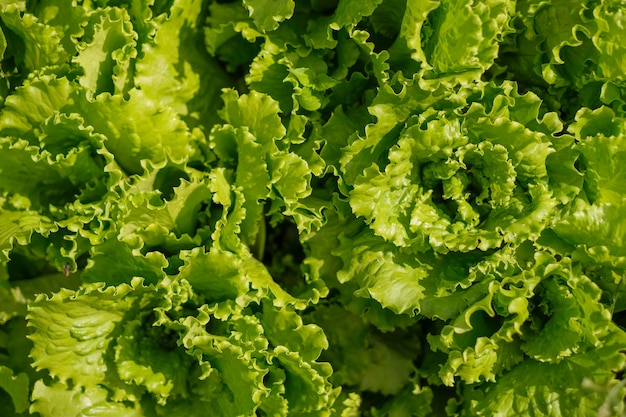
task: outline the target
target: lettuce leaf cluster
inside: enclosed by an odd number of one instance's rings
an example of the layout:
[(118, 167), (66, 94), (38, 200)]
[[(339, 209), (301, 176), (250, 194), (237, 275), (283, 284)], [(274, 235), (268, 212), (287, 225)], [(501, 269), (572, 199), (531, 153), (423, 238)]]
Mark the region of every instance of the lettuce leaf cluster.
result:
[(367, 416), (587, 416), (624, 414), (626, 234), (626, 31), (626, 8), (620, 1), (408, 0), (79, 1), (45, 0), (0, 3), (0, 414), (8, 416)]

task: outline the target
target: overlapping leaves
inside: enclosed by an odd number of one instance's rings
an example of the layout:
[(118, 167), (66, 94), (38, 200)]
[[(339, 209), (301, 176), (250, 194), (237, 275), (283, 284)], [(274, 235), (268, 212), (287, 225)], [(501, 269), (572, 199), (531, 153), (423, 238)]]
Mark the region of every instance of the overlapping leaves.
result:
[[(202, 284), (197, 295), (183, 275), (198, 281), (198, 271), (186, 273), (188, 267), (182, 267), (180, 277), (172, 281), (162, 280), (158, 285), (146, 285), (139, 277), (128, 284), (105, 287), (101, 284), (90, 284), (75, 292), (63, 290), (50, 297), (41, 296), (30, 305), (29, 324), (35, 331), (31, 338), (34, 346), (31, 354), (36, 368), (46, 369), (57, 380), (51, 384), (41, 381), (36, 382), (31, 410), (46, 415), (62, 412), (72, 416), (97, 412), (107, 415), (180, 415), (210, 410), (215, 415), (252, 415), (258, 409), (277, 415), (297, 414), (326, 415), (336, 393), (327, 380), (330, 373), (330, 365), (315, 362), (327, 342), (319, 326), (302, 324), (295, 312), (273, 295), (260, 292), (243, 301), (237, 300), (226, 290), (221, 294)], [(203, 271), (223, 286), (232, 285), (235, 293), (248, 294), (247, 281), (223, 267), (223, 271)], [(218, 253), (211, 258), (223, 265), (234, 262), (233, 258), (219, 259)], [(252, 281), (262, 269), (246, 271)], [(48, 402), (51, 391), (59, 401)], [(101, 388), (106, 386), (112, 395), (106, 395)], [(210, 294), (207, 300), (200, 294)]]
[[(624, 309), (624, 111), (623, 13), (617, 2), (517, 1), (296, 1), (79, 3), (53, 0), (0, 5), (1, 100), (0, 139), (0, 413), (19, 416), (29, 410), (44, 415), (342, 415), (589, 415), (603, 407), (619, 412), (618, 372), (623, 371), (626, 342), (618, 317)], [(31, 333), (26, 339), (26, 314)]]

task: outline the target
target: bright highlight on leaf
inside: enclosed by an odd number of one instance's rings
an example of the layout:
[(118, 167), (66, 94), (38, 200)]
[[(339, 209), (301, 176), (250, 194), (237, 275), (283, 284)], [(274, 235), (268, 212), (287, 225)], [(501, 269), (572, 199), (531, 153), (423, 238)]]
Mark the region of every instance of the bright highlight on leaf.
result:
[(0, 4), (0, 416), (77, 416), (368, 417), (435, 416), (625, 416), (626, 286), (626, 6), (617, 1), (425, 0), (278, 0), (98, 2), (43, 0)]

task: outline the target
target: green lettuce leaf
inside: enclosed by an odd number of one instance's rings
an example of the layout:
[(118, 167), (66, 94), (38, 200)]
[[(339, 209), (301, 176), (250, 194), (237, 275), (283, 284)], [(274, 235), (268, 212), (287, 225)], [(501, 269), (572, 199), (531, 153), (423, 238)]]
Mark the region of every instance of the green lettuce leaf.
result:
[(2, 4), (2, 22), (10, 32), (10, 52), (14, 58), (14, 65), (20, 68), (24, 79), (27, 74), (46, 70), (47, 67), (60, 67), (68, 60), (69, 56), (62, 46), (60, 35), (55, 28), (39, 22), (37, 17), (30, 13), (25, 13), (18, 3)]
[(232, 84), (229, 77), (208, 54), (205, 47), (202, 23), (204, 16), (204, 3), (200, 1), (174, 1), (154, 16), (146, 16), (135, 24), (145, 26), (146, 37), (141, 45), (141, 52), (135, 64), (134, 85), (146, 93), (142, 99), (153, 101), (163, 107), (170, 108), (191, 128), (199, 126), (208, 131), (213, 124), (217, 122), (216, 111), (221, 104), (219, 100), (220, 90)]
[(307, 42), (315, 48), (334, 48), (337, 44), (333, 32), (341, 29), (345, 27), (352, 28), (365, 16), (370, 16), (381, 2), (380, 0), (357, 1), (353, 0), (340, 0), (330, 16), (321, 17), (310, 23), (306, 38)]
[(400, 32), (400, 37), (411, 51), (411, 57), (420, 63), (422, 68), (426, 71), (422, 77), (426, 80), (435, 79), (449, 80), (454, 83), (478, 80), (482, 73), (492, 65), (498, 54), (498, 39), (512, 30), (508, 24), (514, 9), (511, 2), (505, 0), (476, 3), (472, 1), (463, 1), (429, 2), (418, 5), (407, 2), (407, 8)]
[(85, 391), (78, 388), (70, 389), (61, 383), (57, 382), (49, 385), (39, 379), (35, 384), (32, 395), (33, 402), (30, 408), (30, 412), (37, 413), (42, 416), (51, 416), (62, 415), (75, 417), (82, 416), (108, 416), (137, 417), (145, 415), (140, 405), (130, 406), (126, 404), (107, 401), (107, 397), (108, 393), (106, 389), (98, 386), (89, 389)]
[(105, 92), (112, 94), (128, 92), (131, 75), (129, 74), (131, 63), (137, 54), (137, 35), (133, 30), (129, 15), (122, 9), (108, 8), (99, 13), (90, 13), (89, 22), (85, 24), (85, 30), (81, 37), (81, 41), (76, 47), (78, 52), (71, 61), (81, 66), (84, 73), (79, 79), (79, 83), (95, 96)]
[[(23, 373), (14, 376), (12, 369), (1, 365), (0, 366), (0, 387), (4, 392), (8, 393), (12, 402), (13, 410), (11, 406), (6, 407), (3, 400), (3, 414), (7, 414), (12, 412), (21, 413), (27, 410), (29, 406), (29, 380), (27, 375)], [(0, 396), (2, 393), (0, 390)]]
[(402, 330), (391, 333), (378, 332), (365, 323), (357, 314), (344, 310), (337, 305), (327, 306), (322, 305), (315, 309), (309, 318), (314, 322), (322, 326), (327, 333), (330, 345), (328, 349), (322, 353), (322, 357), (337, 365), (332, 377), (333, 381), (340, 385), (361, 391), (380, 393), (386, 395), (394, 395), (399, 393), (405, 385), (409, 384), (410, 376), (414, 369), (409, 352), (413, 355), (418, 356), (420, 349), (419, 341), (408, 336), (411, 330)]
[(614, 327), (610, 327), (603, 339), (602, 345), (573, 356), (558, 363), (550, 364), (529, 360), (522, 363), (500, 378), (497, 384), (488, 385), (481, 389), (467, 393), (468, 411), (463, 415), (478, 416), (487, 416), (497, 412), (504, 416), (525, 415), (552, 416), (580, 416), (595, 415), (605, 400), (605, 393), (596, 392), (584, 387), (584, 381), (588, 379), (600, 383), (614, 379), (613, 370), (623, 368), (624, 357), (617, 352), (625, 344), (624, 333)]
[(84, 2), (43, 0), (4, 2), (0, 10), (0, 414), (163, 416), (334, 416), (521, 415), (574, 416), (623, 413), (625, 355), (624, 310), (626, 179), (624, 168), (624, 14), (616, 1), (398, 0), (293, 0)]
[[(48, 413), (47, 390), (59, 390), (70, 400), (74, 390), (83, 387), (82, 395), (66, 406), (78, 411), (90, 404), (96, 404), (104, 410), (135, 410), (148, 406), (147, 414), (178, 413), (188, 408), (192, 397), (194, 407), (202, 407), (218, 415), (251, 415), (257, 408), (307, 415), (327, 415), (338, 392), (327, 380), (332, 371), (328, 364), (315, 362), (327, 344), (326, 338), (318, 326), (302, 324), (296, 313), (284, 304), (283, 294), (267, 276), (255, 282), (260, 294), (250, 298), (263, 312), (260, 318), (235, 300), (234, 293), (248, 291), (244, 288), (224, 292), (218, 303), (208, 298), (209, 304), (203, 304), (204, 298), (196, 294), (184, 276), (196, 279), (186, 267), (176, 281), (165, 279), (154, 285), (145, 285), (143, 279), (135, 278), (128, 284), (106, 287), (101, 283), (85, 285), (76, 291), (62, 289), (51, 296), (40, 296), (29, 305), (28, 322), (34, 333), (28, 337), (34, 342), (31, 356), (37, 369), (44, 370), (57, 381), (53, 387), (41, 380), (36, 383), (34, 408)], [(249, 268), (249, 274), (258, 274), (262, 269)], [(195, 284), (203, 290), (202, 281)]]
[(288, 19), (293, 15), (295, 4), (293, 0), (283, 0), (276, 2), (269, 2), (261, 0), (247, 0), (243, 2), (247, 8), (250, 16), (253, 20), (257, 27), (263, 31), (271, 31), (277, 29), (280, 23), (286, 19)]
[[(514, 121), (494, 123), (495, 119), (510, 112), (508, 106), (515, 107), (512, 100), (507, 106), (505, 97), (496, 95), (488, 106), (493, 106), (490, 113), (485, 112), (485, 105), (473, 103), (462, 119), (442, 113), (410, 118), (390, 146), (388, 154), (380, 156), (379, 161), (372, 161), (354, 181), (354, 187), (349, 193), (352, 209), (357, 216), (362, 216), (376, 234), (400, 247), (409, 247), (419, 251), (431, 249), (441, 253), (449, 251), (467, 252), (478, 248), (483, 251), (499, 247), (504, 243), (519, 242), (527, 238), (536, 239), (549, 222), (557, 204), (547, 184), (546, 157), (554, 151), (547, 136), (540, 132), (533, 131)], [(367, 162), (372, 159), (366, 147), (360, 152)]]
[(580, 153), (580, 164), (583, 177), (583, 193), (576, 199), (568, 212), (554, 227), (556, 234), (568, 243), (575, 246), (584, 258), (591, 258), (596, 263), (617, 266), (624, 269), (626, 254), (624, 250), (625, 227), (621, 213), (626, 207), (626, 201), (624, 197), (625, 171), (620, 161), (625, 158), (623, 134), (626, 125), (624, 119), (616, 116), (612, 110), (606, 107), (602, 107), (596, 110), (582, 109), (577, 116), (577, 121), (570, 126), (570, 130), (578, 140), (574, 150)]
[(623, 105), (624, 83), (624, 64), (622, 48), (623, 31), (616, 28), (623, 24), (624, 16), (611, 2), (577, 2), (556, 0), (537, 3), (529, 2), (518, 2), (517, 21), (521, 29), (504, 43), (501, 64), (506, 66), (508, 77), (518, 79), (524, 83), (540, 87), (547, 100), (556, 108), (562, 108), (567, 119), (571, 119), (582, 105), (595, 108), (603, 104), (619, 109)]

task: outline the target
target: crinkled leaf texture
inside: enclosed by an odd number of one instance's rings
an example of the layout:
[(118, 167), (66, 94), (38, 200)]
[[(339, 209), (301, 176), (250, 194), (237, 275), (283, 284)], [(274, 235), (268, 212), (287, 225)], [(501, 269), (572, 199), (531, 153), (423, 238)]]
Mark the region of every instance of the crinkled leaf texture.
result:
[[(350, 173), (351, 165), (358, 164), (365, 168), (355, 179), (349, 195), (353, 212), (363, 217), (375, 233), (397, 246), (419, 251), (431, 249), (441, 253), (450, 251), (466, 252), (478, 249), (484, 251), (500, 247), (504, 243), (520, 242), (525, 239), (536, 239), (549, 222), (557, 204), (549, 187), (547, 157), (556, 151), (544, 131), (554, 128), (546, 123), (541, 130), (527, 129), (516, 117), (516, 101), (525, 107), (528, 101), (539, 103), (537, 96), (518, 96), (516, 92), (498, 87), (485, 103), (470, 103), (461, 117), (443, 111), (426, 113), (398, 121), (399, 132), (387, 135), (389, 150), (376, 161), (371, 161), (370, 137), (360, 138), (349, 147), (359, 152), (349, 155), (349, 164), (345, 163), (345, 171)], [(370, 127), (371, 135), (386, 120)]]
[[(226, 282), (238, 280), (241, 284), (205, 305), (184, 278), (147, 286), (139, 277), (128, 284), (106, 287), (101, 284), (89, 284), (75, 291), (63, 290), (49, 297), (42, 295), (30, 305), (27, 319), (33, 333), (29, 336), (33, 343), (31, 355), (35, 368), (46, 370), (55, 382), (36, 381), (31, 410), (51, 416), (61, 411), (77, 415), (93, 413), (97, 409), (103, 412), (154, 415), (188, 412), (211, 411), (212, 416), (253, 415), (256, 409), (280, 415), (327, 415), (338, 392), (327, 380), (331, 373), (330, 365), (315, 361), (328, 343), (319, 326), (303, 324), (298, 315), (280, 299), (269, 293), (250, 296), (248, 285), (234, 274), (228, 272), (228, 255), (213, 256), (211, 262), (225, 267), (208, 273)], [(259, 316), (250, 312), (251, 302), (264, 313)], [(63, 401), (51, 401), (49, 395), (55, 391)], [(267, 282), (257, 282), (257, 290), (267, 290)]]
[(590, 388), (583, 388), (585, 380), (602, 381), (612, 377), (611, 370), (623, 367), (624, 357), (619, 352), (626, 343), (626, 339), (622, 330), (612, 326), (604, 336), (604, 341), (601, 347), (594, 348), (554, 364), (550, 364), (529, 360), (525, 361), (500, 378), (496, 384), (487, 385), (475, 392), (468, 393), (469, 409), (465, 415), (480, 416), (490, 416), (494, 415), (509, 416), (530, 415), (553, 416), (583, 416), (596, 415), (606, 399), (606, 394), (602, 392), (595, 392)]
[(43, 0), (2, 3), (0, 14), (0, 414), (55, 416), (394, 416), (584, 416), (623, 411), (625, 271), (625, 14), (619, 1), (399, 0), (294, 0), (82, 2)]

